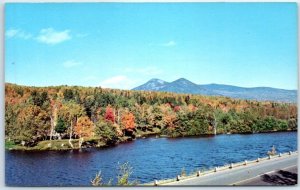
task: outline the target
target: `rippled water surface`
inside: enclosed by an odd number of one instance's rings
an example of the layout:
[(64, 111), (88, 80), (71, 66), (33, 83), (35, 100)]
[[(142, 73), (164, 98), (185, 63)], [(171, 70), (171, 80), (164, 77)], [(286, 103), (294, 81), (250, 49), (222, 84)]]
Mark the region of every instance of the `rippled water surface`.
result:
[(55, 151), (31, 152), (15, 151), (6, 151), (6, 169), (5, 180), (7, 185), (20, 186), (85, 186), (90, 185), (90, 181), (95, 175), (97, 171), (101, 170), (105, 182), (110, 179), (116, 177), (118, 163), (123, 163), (128, 161), (133, 168), (132, 179), (136, 179), (141, 183), (149, 182), (156, 179), (171, 178), (175, 177), (184, 168), (188, 173), (197, 169), (206, 169), (216, 166), (220, 166), (228, 163), (254, 159), (266, 156), (266, 153), (274, 144), (278, 152), (297, 151), (297, 132), (279, 132), (277, 133), (242, 135), (220, 135), (213, 137), (181, 138), (172, 139), (166, 138), (151, 138), (141, 139), (128, 143), (121, 144), (117, 146), (103, 149), (92, 149), (81, 151), (63, 151), (59, 152)]

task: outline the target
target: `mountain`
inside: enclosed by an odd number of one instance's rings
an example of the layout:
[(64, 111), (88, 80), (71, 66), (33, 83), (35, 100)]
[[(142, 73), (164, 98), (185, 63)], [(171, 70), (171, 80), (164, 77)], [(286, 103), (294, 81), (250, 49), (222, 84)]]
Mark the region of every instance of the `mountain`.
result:
[(224, 96), (233, 98), (254, 100), (263, 101), (267, 101), (267, 100), (271, 101), (284, 102), (297, 102), (297, 90), (289, 90), (281, 89), (266, 87), (258, 87), (248, 88), (229, 85), (217, 84), (211, 84), (199, 85), (192, 82), (184, 78), (180, 78), (172, 82), (168, 82), (158, 79), (152, 79), (144, 84), (133, 89), (133, 90), (156, 91), (172, 92), (176, 93), (193, 94), (207, 95), (214, 96)]
[(161, 90), (169, 92), (182, 93), (190, 93), (197, 94), (201, 93), (201, 89), (198, 86), (198, 85), (191, 82), (183, 78), (181, 78), (177, 80), (172, 82), (167, 85), (164, 86)]
[(142, 85), (135, 88), (134, 89), (134, 90), (138, 90), (153, 91), (157, 91), (166, 86), (170, 83), (167, 82), (159, 79), (154, 79), (156, 78), (149, 80), (148, 82)]

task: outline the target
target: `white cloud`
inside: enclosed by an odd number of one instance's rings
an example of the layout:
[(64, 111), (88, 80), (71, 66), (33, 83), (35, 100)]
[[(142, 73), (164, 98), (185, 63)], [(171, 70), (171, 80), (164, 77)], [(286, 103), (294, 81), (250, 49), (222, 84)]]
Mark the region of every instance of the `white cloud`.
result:
[(12, 38), (19, 38), (24, 39), (26, 40), (31, 38), (32, 36), (32, 35), (24, 31), (17, 29), (8, 29), (10, 30), (6, 31), (5, 35), (7, 36), (5, 37)]
[(162, 70), (157, 68), (158, 67), (149, 66), (151, 67), (139, 68), (125, 68), (124, 71), (128, 73), (136, 73), (146, 75), (157, 75), (162, 73), (163, 72)]
[(168, 47), (176, 46), (177, 45), (175, 41), (171, 40), (171, 41), (164, 43), (161, 44), (161, 46)]
[(136, 82), (134, 80), (130, 79), (127, 76), (119, 75), (107, 79), (100, 82), (100, 86), (104, 88), (124, 89), (131, 89), (135, 87)]
[(79, 62), (78, 62), (74, 60), (68, 60), (64, 62), (63, 61), (63, 66), (66, 68), (70, 68), (81, 65), (83, 63)]
[(52, 28), (45, 28), (47, 29), (42, 29), (39, 33), (39, 34), (36, 38), (37, 41), (43, 43), (53, 45), (69, 40), (72, 38), (70, 34), (70, 30), (58, 31), (56, 31)]
[(6, 32), (6, 36), (10, 38), (14, 37), (18, 34), (19, 30), (15, 29), (11, 29), (7, 31)]

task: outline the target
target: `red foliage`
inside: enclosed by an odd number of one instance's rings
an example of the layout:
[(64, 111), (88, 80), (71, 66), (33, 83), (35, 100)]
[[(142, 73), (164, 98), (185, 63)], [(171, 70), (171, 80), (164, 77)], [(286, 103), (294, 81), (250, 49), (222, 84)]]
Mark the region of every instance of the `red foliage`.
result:
[(179, 106), (175, 106), (174, 109), (175, 112), (177, 112), (181, 110), (181, 107)]
[(107, 106), (106, 109), (105, 116), (104, 116), (106, 121), (108, 121), (114, 123), (115, 121), (115, 117), (113, 108), (112, 108), (109, 106)]

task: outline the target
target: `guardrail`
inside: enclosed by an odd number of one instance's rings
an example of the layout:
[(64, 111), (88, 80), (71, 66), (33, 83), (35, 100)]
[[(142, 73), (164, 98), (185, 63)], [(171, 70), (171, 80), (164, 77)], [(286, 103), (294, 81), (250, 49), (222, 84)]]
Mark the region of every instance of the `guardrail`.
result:
[(196, 172), (190, 175), (186, 176), (177, 175), (176, 178), (168, 179), (155, 180), (154, 182), (144, 184), (142, 185), (149, 186), (156, 186), (172, 182), (188, 179), (195, 177), (198, 177), (214, 173), (226, 170), (231, 170), (231, 169), (240, 167), (245, 166), (252, 165), (256, 163), (263, 162), (267, 160), (270, 160), (281, 157), (287, 157), (291, 155), (296, 154), (299, 152), (297, 151), (293, 151), (295, 152), (290, 151), (286, 153), (280, 153), (272, 156), (270, 155), (266, 157), (260, 158), (256, 158), (258, 159), (247, 161), (249, 160), (245, 160), (241, 162), (227, 164), (223, 166), (213, 168), (202, 172), (199, 170)]

